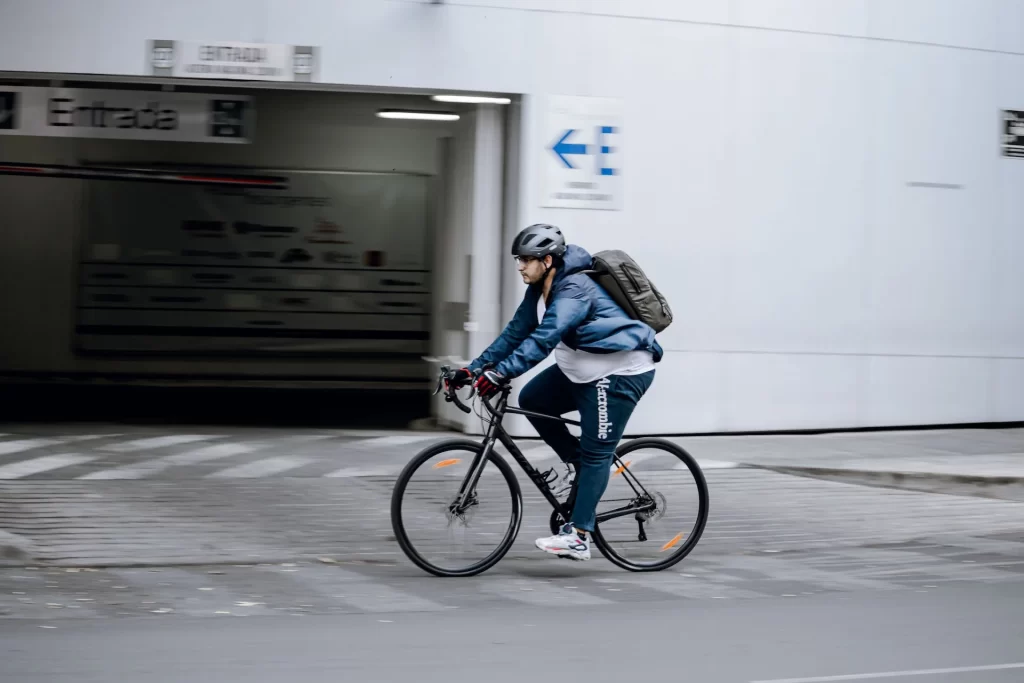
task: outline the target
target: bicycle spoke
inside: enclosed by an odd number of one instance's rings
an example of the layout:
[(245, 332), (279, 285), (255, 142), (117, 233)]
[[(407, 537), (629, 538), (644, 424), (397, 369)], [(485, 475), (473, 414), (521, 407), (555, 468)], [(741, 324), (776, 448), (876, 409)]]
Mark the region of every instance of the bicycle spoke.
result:
[(641, 439), (625, 444), (616, 460), (619, 464), (607, 490), (598, 507), (598, 523), (594, 538), (603, 554), (620, 567), (636, 571), (656, 570), (671, 566), (689, 552), (702, 534), (707, 515), (707, 499), (706, 482), (692, 458), (676, 445), (657, 439)]

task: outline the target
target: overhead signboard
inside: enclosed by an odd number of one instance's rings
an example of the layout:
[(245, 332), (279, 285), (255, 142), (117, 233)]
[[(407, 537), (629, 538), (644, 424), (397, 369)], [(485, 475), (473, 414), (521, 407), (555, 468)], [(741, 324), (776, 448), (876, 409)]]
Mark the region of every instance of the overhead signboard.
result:
[(175, 141), (180, 142), (249, 143), (254, 127), (254, 113), (251, 99), (245, 96), (159, 91), (69, 88), (11, 88), (0, 86), (0, 135)]
[(1004, 125), (1002, 147), (1004, 156), (1011, 157), (1024, 158), (1024, 111), (1012, 110), (1005, 110), (1002, 112)]
[(309, 82), (317, 80), (319, 68), (318, 48), (311, 46), (302, 46), (224, 41), (204, 41), (151, 40), (147, 42), (149, 70), (150, 75), (179, 78)]
[(542, 129), (542, 207), (618, 210), (622, 209), (622, 150), (623, 104), (622, 99), (567, 96), (551, 96), (546, 99)]

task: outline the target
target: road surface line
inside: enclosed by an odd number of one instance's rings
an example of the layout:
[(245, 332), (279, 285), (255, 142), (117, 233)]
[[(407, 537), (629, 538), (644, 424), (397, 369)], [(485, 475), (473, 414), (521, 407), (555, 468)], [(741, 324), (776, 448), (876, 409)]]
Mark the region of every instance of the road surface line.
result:
[(520, 448), (528, 462), (532, 464), (536, 464), (557, 458), (557, 453), (549, 447), (544, 446), (540, 446), (528, 450)]
[(217, 435), (177, 434), (154, 437), (150, 437), (102, 446), (99, 450), (110, 452), (129, 452), (166, 447), (199, 441), (221, 438)]
[(280, 456), (264, 459), (211, 473), (205, 478), (255, 478), (273, 475), (300, 467), (314, 461), (313, 458)]
[(91, 480), (137, 479), (161, 473), (175, 466), (192, 465), (251, 452), (254, 448), (245, 444), (229, 443), (208, 446), (178, 454), (162, 457), (136, 464), (117, 467), (97, 471), (78, 477), (78, 479)]
[(441, 436), (434, 434), (426, 435), (397, 435), (365, 439), (351, 442), (343, 445), (361, 448), (383, 448), (397, 446), (405, 446), (432, 439), (439, 439)]
[(75, 454), (63, 454), (44, 456), (6, 465), (0, 467), (0, 479), (17, 479), (52, 470), (84, 463), (97, 459), (97, 456), (86, 456)]
[(856, 681), (860, 680), (947, 674), (1016, 669), (1024, 669), (1024, 662), (996, 665), (986, 665), (966, 667), (899, 671), (817, 677), (778, 679), (752, 681), (749, 683), (829, 683), (841, 681)]
[(402, 469), (403, 465), (397, 464), (392, 466), (372, 467), (348, 467), (339, 469), (322, 476), (332, 478), (341, 478), (371, 476), (384, 476), (396, 474)]
[(0, 455), (4, 455), (21, 452), (27, 450), (58, 444), (60, 442), (56, 440), (46, 439), (27, 439), (23, 440), (0, 442)]

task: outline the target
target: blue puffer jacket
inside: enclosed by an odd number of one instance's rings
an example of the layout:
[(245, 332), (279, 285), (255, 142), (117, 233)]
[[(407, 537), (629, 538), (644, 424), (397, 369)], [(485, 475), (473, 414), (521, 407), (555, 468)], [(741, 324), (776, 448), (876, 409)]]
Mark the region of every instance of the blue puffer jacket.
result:
[(592, 267), (592, 257), (587, 251), (577, 245), (568, 245), (563, 257), (564, 265), (556, 273), (551, 290), (551, 300), (541, 322), (536, 321), (538, 301), (542, 293), (542, 285), (530, 286), (514, 316), (500, 335), (468, 368), (474, 372), (487, 365), (495, 365), (494, 370), (509, 379), (523, 374), (545, 359), (561, 341), (572, 349), (595, 353), (605, 353), (634, 350), (651, 350), (655, 362), (660, 362), (664, 352), (656, 340), (654, 329), (641, 321), (632, 319), (611, 297), (584, 272)]

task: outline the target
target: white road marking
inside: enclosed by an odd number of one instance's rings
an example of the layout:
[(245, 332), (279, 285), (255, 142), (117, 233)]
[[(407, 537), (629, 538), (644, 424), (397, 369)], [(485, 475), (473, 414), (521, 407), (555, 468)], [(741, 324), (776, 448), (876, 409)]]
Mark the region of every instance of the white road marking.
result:
[(987, 665), (966, 667), (899, 671), (817, 677), (778, 679), (751, 681), (751, 683), (829, 683), (841, 681), (856, 681), (861, 680), (946, 674), (1017, 669), (1024, 669), (1024, 662), (998, 665)]
[(84, 463), (97, 459), (97, 456), (86, 456), (75, 454), (62, 454), (45, 456), (6, 465), (0, 467), (0, 479), (16, 479), (61, 468)]
[(205, 478), (253, 478), (267, 476), (298, 468), (313, 461), (313, 458), (281, 456), (263, 459), (212, 473)]
[(48, 439), (25, 439), (13, 441), (0, 442), (0, 455), (4, 455), (47, 446), (58, 444), (59, 441)]
[(92, 480), (137, 479), (160, 473), (175, 466), (190, 465), (252, 452), (255, 448), (244, 444), (230, 443), (212, 445), (178, 454), (162, 457), (136, 464), (95, 471), (77, 479)]
[(427, 440), (441, 438), (441, 435), (428, 434), (430, 435), (397, 435), (366, 439), (349, 443), (347, 446), (352, 446), (364, 448), (385, 448), (393, 446), (404, 446)]
[(540, 446), (528, 450), (523, 447), (519, 447), (530, 464), (536, 464), (557, 458), (557, 455), (555, 451), (549, 447), (544, 446)]
[(122, 436), (124, 434), (90, 434), (86, 435), (76, 435), (59, 437), (61, 442), (68, 443), (105, 438), (112, 438)]
[(365, 476), (382, 476), (394, 474), (400, 470), (402, 466), (383, 467), (348, 467), (339, 469), (324, 475), (326, 477), (337, 478), (341, 478)]
[[(704, 459), (698, 459), (698, 464), (702, 470), (723, 469), (730, 469), (740, 467), (739, 463), (727, 461)], [(687, 467), (682, 463), (675, 469), (683, 469)]]
[(156, 437), (151, 437), (103, 446), (100, 450), (120, 453), (159, 448), (212, 439), (220, 437), (215, 435), (175, 434)]
[(558, 606), (605, 605), (612, 603), (613, 601), (581, 591), (568, 591), (544, 581), (535, 579), (513, 579), (489, 584), (481, 583), (478, 587), (479, 591), (502, 597), (514, 601), (544, 607)]

